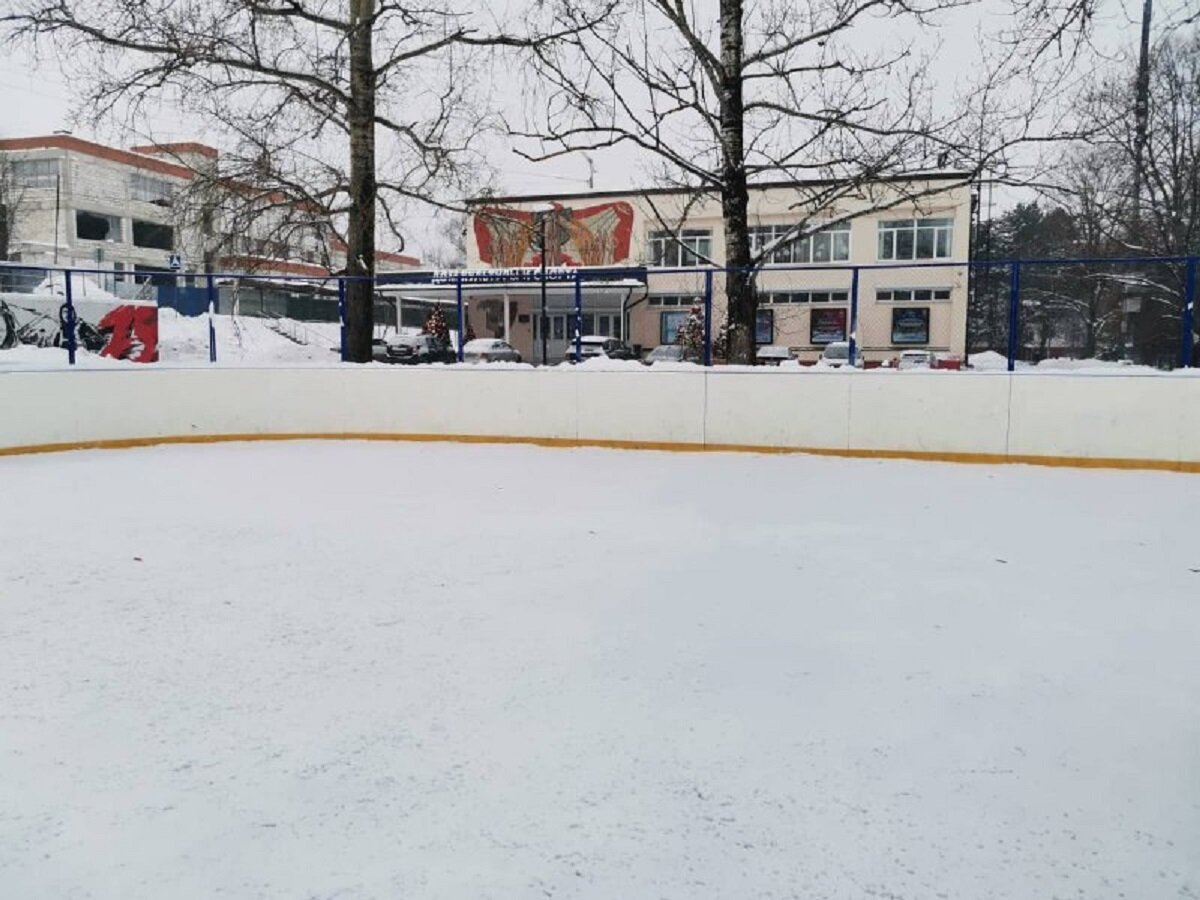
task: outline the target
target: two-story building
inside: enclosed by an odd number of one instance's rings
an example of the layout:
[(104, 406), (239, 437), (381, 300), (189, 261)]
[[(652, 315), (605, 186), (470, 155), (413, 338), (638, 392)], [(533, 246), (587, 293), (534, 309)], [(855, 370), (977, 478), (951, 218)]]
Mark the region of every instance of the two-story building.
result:
[[(175, 265), (186, 275), (209, 271), (321, 277), (344, 266), (346, 249), (327, 222), (301, 215), (280, 215), (287, 203), (244, 184), (221, 178), (219, 151), (200, 143), (155, 144), (119, 149), (63, 134), (45, 136), (0, 140), (6, 202), (10, 207), (11, 230), (7, 249), (8, 261), (25, 265), (87, 268), (113, 273), (100, 277), (111, 284), (143, 279), (138, 272), (163, 271)], [(379, 272), (407, 270), (419, 266), (419, 260), (402, 254), (379, 252), (376, 262)], [(257, 197), (262, 209), (241, 202), (246, 196)]]
[[(914, 346), (961, 357), (965, 351), (971, 195), (967, 175), (950, 172), (882, 180), (854, 190), (841, 190), (832, 182), (776, 183), (752, 186), (750, 196), (751, 241), (755, 251), (775, 245), (754, 278), (759, 297), (758, 344), (787, 345), (801, 360), (815, 360), (827, 343), (847, 339), (851, 323), (850, 296), (857, 268), (857, 341), (867, 361), (880, 361)], [(704, 296), (706, 279), (713, 278), (714, 334), (725, 315), (724, 276), (718, 269), (724, 265), (724, 233), (719, 201), (671, 189), (496, 197), (473, 201), (468, 232), (468, 269), (481, 270), (540, 266), (543, 226), (549, 267), (616, 267), (639, 273), (641, 290), (587, 291), (583, 333), (619, 336), (644, 349), (673, 342), (692, 305)], [(502, 332), (528, 359), (539, 359), (540, 285), (498, 285), (489, 293), (484, 284), (472, 286), (472, 308), (503, 303)], [(547, 333), (551, 361), (562, 358), (573, 330), (571, 292), (557, 282), (548, 299)], [(787, 240), (788, 231), (803, 222), (805, 236)]]

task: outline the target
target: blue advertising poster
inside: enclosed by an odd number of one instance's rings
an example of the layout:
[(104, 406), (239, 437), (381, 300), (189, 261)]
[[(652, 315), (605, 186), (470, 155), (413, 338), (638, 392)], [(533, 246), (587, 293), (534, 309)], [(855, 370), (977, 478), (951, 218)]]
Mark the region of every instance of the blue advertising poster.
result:
[(930, 317), (929, 308), (925, 307), (917, 308), (895, 308), (892, 312), (892, 343), (898, 345), (920, 345), (929, 343), (929, 325)]
[(774, 310), (766, 309), (759, 309), (756, 315), (756, 344), (760, 345), (764, 345), (773, 343), (774, 337)]

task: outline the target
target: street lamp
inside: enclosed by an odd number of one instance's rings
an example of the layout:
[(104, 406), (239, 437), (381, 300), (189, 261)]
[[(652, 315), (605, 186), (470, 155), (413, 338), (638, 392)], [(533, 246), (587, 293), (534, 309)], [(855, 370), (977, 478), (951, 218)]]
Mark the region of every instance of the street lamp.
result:
[(548, 360), (547, 309), (547, 257), (548, 253), (547, 234), (547, 223), (549, 216), (555, 209), (554, 205), (549, 203), (536, 204), (532, 209), (538, 230), (538, 238), (541, 257), (540, 272), (540, 313), (539, 326), (541, 341), (541, 359), (542, 365), (546, 365)]

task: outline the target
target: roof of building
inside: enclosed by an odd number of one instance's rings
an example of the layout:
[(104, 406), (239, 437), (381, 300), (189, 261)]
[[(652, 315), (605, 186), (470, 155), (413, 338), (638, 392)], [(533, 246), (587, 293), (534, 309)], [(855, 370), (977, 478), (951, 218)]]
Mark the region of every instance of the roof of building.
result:
[(133, 152), (148, 155), (197, 155), (212, 159), (218, 159), (220, 155), (216, 148), (197, 142), (175, 142), (133, 146), (129, 149)]
[[(480, 205), (498, 203), (549, 201), (576, 199), (597, 199), (647, 195), (658, 196), (684, 193), (692, 189), (681, 187), (655, 187), (651, 188), (631, 188), (624, 190), (581, 191), (561, 193), (511, 195), (468, 198), (465, 202), (469, 205)], [(971, 172), (951, 170), (905, 173), (879, 177), (872, 180), (878, 183), (887, 183), (921, 181), (965, 181), (971, 178)], [(836, 184), (845, 179), (807, 179), (803, 180), (781, 180), (752, 183), (748, 185), (750, 191), (780, 188), (817, 187)]]
[(0, 151), (42, 150), (56, 149), (79, 153), (138, 168), (184, 179), (191, 179), (194, 173), (184, 166), (171, 163), (140, 153), (110, 147), (70, 135), (51, 135), (20, 138), (0, 139)]
[[(418, 266), (422, 263), (420, 259), (409, 255), (385, 251), (376, 250), (375, 257), (378, 260), (382, 260), (408, 266)], [(344, 253), (348, 252), (348, 247), (344, 242), (337, 238), (332, 238), (330, 243), (334, 250)]]

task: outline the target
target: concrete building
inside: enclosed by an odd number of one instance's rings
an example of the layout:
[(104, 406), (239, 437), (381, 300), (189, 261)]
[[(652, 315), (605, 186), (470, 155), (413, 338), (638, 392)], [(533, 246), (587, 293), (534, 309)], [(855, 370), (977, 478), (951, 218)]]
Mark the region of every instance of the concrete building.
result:
[[(971, 190), (961, 173), (937, 173), (874, 183), (856, 191), (839, 190), (830, 182), (764, 184), (751, 188), (750, 215), (754, 248), (767, 247), (801, 219), (822, 230), (777, 246), (755, 279), (760, 299), (758, 343), (785, 345), (801, 360), (816, 360), (826, 343), (847, 338), (852, 267), (859, 267), (857, 340), (866, 360), (878, 362), (914, 346), (957, 357), (965, 353)], [(625, 267), (621, 285), (631, 277), (641, 282), (640, 290), (587, 288), (584, 333), (620, 336), (644, 349), (672, 342), (691, 305), (704, 294), (705, 267), (724, 265), (724, 235), (719, 203), (711, 198), (699, 200), (674, 189), (498, 197), (474, 201), (468, 229), (468, 270), (540, 266), (538, 211), (546, 216), (547, 263), (561, 279), (561, 267)], [(506, 310), (497, 316), (504, 333), (490, 326), (485, 333), (506, 336), (529, 359), (539, 358), (539, 285), (472, 285), (471, 314), (483, 303)], [(553, 360), (562, 358), (572, 331), (571, 291), (563, 284), (552, 289), (547, 333)], [(725, 315), (723, 275), (714, 275), (714, 333)], [(834, 196), (832, 203), (811, 199)]]
[[(328, 222), (301, 216), (282, 216), (280, 209), (297, 207), (269, 194), (261, 197), (261, 209), (223, 199), (252, 193), (252, 187), (220, 178), (218, 150), (199, 143), (148, 145), (121, 150), (63, 134), (0, 140), (0, 155), (7, 183), (5, 196), (12, 209), (8, 261), (37, 266), (64, 266), (104, 270), (113, 274), (99, 277), (111, 284), (145, 280), (138, 272), (167, 270), (175, 260), (185, 274), (212, 271), (252, 272), (258, 275), (327, 275), (344, 267), (345, 246), (334, 236)], [(379, 272), (407, 270), (419, 266), (417, 258), (383, 251), (376, 256)], [(220, 189), (194, 190), (200, 181)]]

